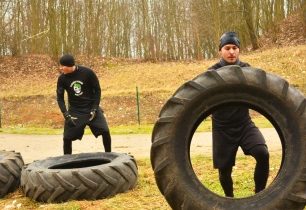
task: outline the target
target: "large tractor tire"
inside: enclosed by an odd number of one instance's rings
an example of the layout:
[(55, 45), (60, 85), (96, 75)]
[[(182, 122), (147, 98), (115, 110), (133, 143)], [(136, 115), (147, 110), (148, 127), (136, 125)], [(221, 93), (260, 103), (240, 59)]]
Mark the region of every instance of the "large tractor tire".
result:
[(25, 195), (37, 201), (44, 202), (62, 202), (70, 200), (94, 200), (111, 196), (121, 193), (133, 188), (136, 184), (138, 176), (137, 166), (134, 158), (126, 154), (120, 153), (82, 153), (84, 154), (63, 155), (65, 156), (52, 157), (42, 160), (36, 161), (30, 164), (22, 171), (21, 180), (21, 187)]
[(4, 197), (6, 195), (11, 192), (12, 192), (18, 188), (20, 183), (20, 179), (22, 168), (24, 164), (21, 154), (13, 151), (0, 151), (0, 198)]
[[(173, 209), (209, 210), (214, 209), (239, 210), (276, 210), (301, 210), (305, 207), (306, 199), (306, 100), (302, 93), (288, 84), (285, 80), (275, 75), (269, 74), (262, 70), (249, 67), (242, 68), (238, 66), (227, 66), (217, 70), (207, 71), (181, 86), (167, 102), (162, 109), (153, 130), (151, 152), (151, 162), (154, 172), (156, 181), (159, 189)], [(190, 146), (193, 134), (200, 123), (216, 109), (228, 105), (244, 105), (261, 113), (273, 124), (281, 140), (282, 148), (282, 162), (277, 176), (267, 188), (261, 192), (249, 197), (236, 199), (219, 196), (208, 189), (199, 181), (192, 167), (190, 159)]]

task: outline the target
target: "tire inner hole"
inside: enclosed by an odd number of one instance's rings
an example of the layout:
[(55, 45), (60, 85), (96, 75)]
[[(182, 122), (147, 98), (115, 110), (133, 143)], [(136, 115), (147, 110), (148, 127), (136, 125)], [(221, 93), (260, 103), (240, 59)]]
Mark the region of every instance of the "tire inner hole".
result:
[(90, 159), (86, 160), (77, 160), (64, 163), (59, 164), (49, 167), (49, 169), (65, 169), (82, 168), (90, 167), (94, 166), (106, 164), (111, 162), (110, 160), (106, 159)]

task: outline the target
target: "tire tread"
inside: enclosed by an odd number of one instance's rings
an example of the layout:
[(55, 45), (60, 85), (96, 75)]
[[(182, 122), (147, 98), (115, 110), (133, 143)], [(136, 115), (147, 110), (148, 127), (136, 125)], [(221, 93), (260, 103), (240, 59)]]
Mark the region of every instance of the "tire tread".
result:
[[(286, 104), (282, 107), (291, 107), (294, 118), (301, 122), (301, 127), (294, 126), (294, 129), (299, 129), (302, 140), (297, 142), (302, 142), (300, 148), (305, 152), (306, 147), (305, 138), (305, 118), (306, 100), (304, 96), (286, 81), (278, 76), (267, 73), (263, 70), (250, 67), (243, 68), (235, 66), (230, 66), (216, 70), (210, 70), (197, 76), (192, 80), (187, 82), (180, 87), (166, 103), (162, 109), (153, 129), (151, 151), (151, 163), (155, 176), (156, 181), (159, 189), (173, 209), (230, 209), (234, 210), (250, 208), (254, 205), (258, 207), (261, 204), (249, 203), (243, 203), (243, 207), (240, 205), (242, 201), (233, 203), (229, 206), (225, 204), (224, 199), (212, 199), (211, 195), (202, 195), (209, 200), (194, 200), (198, 195), (190, 196), (187, 192), (195, 192), (200, 186), (193, 186), (195, 182), (192, 177), (189, 184), (180, 182), (188, 175), (194, 173), (190, 171), (184, 171), (184, 178), (180, 178), (181, 174), (174, 174), (177, 170), (182, 168), (181, 154), (174, 153), (183, 150), (176, 150), (178, 140), (175, 137), (176, 129), (182, 127), (182, 123), (177, 121), (182, 118), (181, 113), (191, 113), (195, 103), (199, 103), (198, 97), (203, 95), (208, 96), (210, 91), (218, 91), (222, 88), (228, 90), (233, 84), (236, 89), (239, 85), (246, 90), (258, 91), (262, 93), (265, 100), (269, 95), (275, 95), (275, 101), (269, 101), (270, 99), (263, 101), (267, 105), (281, 103)], [(306, 183), (306, 159), (304, 155), (299, 155), (303, 168), (290, 173), (297, 173), (294, 179), (286, 189), (285, 194), (283, 191), (273, 197), (273, 201), (263, 202), (261, 208), (266, 210), (277, 209), (300, 209), (302, 205), (306, 203), (305, 199), (306, 195), (305, 189)], [(184, 161), (189, 162), (184, 155)], [(263, 200), (263, 195), (258, 197)], [(186, 129), (192, 130), (190, 127)], [(284, 185), (289, 183), (283, 183)]]
[[(135, 186), (138, 177), (137, 166), (132, 157), (126, 154), (116, 153), (111, 153), (116, 157), (109, 163), (91, 167), (76, 169), (51, 169), (43, 164), (51, 160), (53, 164), (56, 165), (58, 160), (63, 157), (55, 157), (33, 163), (33, 165), (29, 164), (28, 167), (23, 169), (21, 176), (21, 188), (25, 195), (37, 201), (44, 202), (62, 202), (70, 200), (81, 200), (79, 199), (91, 200), (108, 197), (120, 192), (124, 192)], [(110, 153), (87, 153), (90, 157), (95, 156), (100, 157), (101, 154), (110, 155)], [(69, 158), (74, 159), (73, 154)], [(77, 158), (78, 154), (74, 156)], [(85, 160), (86, 158), (81, 157)]]

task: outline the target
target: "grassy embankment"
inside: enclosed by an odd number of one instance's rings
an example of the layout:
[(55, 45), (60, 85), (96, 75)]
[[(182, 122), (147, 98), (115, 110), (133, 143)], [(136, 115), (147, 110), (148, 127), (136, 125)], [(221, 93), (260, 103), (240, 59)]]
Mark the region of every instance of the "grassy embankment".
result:
[[(113, 134), (146, 133), (151, 133), (153, 125), (156, 120), (162, 106), (175, 90), (185, 82), (193, 78), (218, 60), (216, 59), (202, 61), (180, 62), (165, 62), (157, 63), (133, 61), (79, 57), (79, 63), (92, 67), (97, 72), (103, 91), (102, 105)], [(2, 126), (0, 132), (30, 134), (61, 134), (63, 118), (58, 109), (55, 97), (56, 80), (58, 75), (56, 63), (48, 57), (42, 56), (27, 56), (19, 58), (1, 58), (0, 65), (1, 69), (0, 74), (0, 95)], [(283, 77), (291, 84), (299, 88), (302, 92), (306, 93), (306, 44), (294, 47), (278, 48), (241, 54), (241, 60), (248, 62), (254, 66)], [(140, 126), (137, 122), (135, 87), (139, 87), (140, 99)], [(255, 119), (259, 127), (268, 127), (271, 125), (261, 117)], [(209, 130), (209, 126), (198, 129), (201, 130)]]

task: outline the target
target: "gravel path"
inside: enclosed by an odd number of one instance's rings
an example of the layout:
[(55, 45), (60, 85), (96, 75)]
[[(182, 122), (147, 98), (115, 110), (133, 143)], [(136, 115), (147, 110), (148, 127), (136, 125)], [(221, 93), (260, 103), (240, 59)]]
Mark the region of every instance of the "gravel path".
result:
[[(47, 157), (62, 155), (62, 135), (28, 135), (6, 134), (0, 134), (0, 150), (14, 150), (21, 153), (25, 163), (30, 163), (36, 160), (44, 159)], [(131, 154), (136, 158), (150, 158), (151, 135), (147, 134), (139, 134), (137, 135), (112, 135), (112, 149), (114, 152), (127, 153)], [(73, 141), (73, 153), (97, 152), (105, 150), (103, 149), (101, 137), (95, 139), (94, 135), (85, 135), (82, 141)], [(192, 141), (191, 150), (191, 154), (211, 154), (211, 132), (201, 132), (195, 134)], [(281, 144), (277, 133), (274, 128), (266, 128), (261, 130), (267, 142), (270, 152), (281, 152)], [(240, 154), (241, 150), (239, 150)]]

